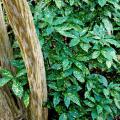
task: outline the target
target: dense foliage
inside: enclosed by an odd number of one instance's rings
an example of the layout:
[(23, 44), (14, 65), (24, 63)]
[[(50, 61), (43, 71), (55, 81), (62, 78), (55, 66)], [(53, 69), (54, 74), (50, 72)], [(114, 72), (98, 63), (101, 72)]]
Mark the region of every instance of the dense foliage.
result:
[(120, 114), (120, 84), (116, 84), (119, 79), (119, 62), (117, 58), (117, 54), (119, 54), (119, 49), (120, 45), (119, 38), (120, 12), (119, 0), (80, 0), (44, 0), (38, 3), (33, 9), (34, 19), (37, 31), (42, 47), (44, 54), (48, 84), (49, 94), (49, 100), (48, 100), (51, 111), (51, 114), (54, 110), (54, 114), (51, 119), (67, 120), (73, 120), (77, 119), (80, 120), (91, 119), (104, 120), (111, 119), (116, 116)]
[[(37, 32), (42, 48), (44, 56), (46, 71), (48, 87), (48, 91), (49, 99), (48, 97), (49, 118), (52, 120), (93, 120), (111, 120), (115, 117), (120, 115), (120, 86), (119, 81), (120, 67), (120, 63), (118, 59), (118, 55), (120, 54), (120, 32), (119, 34), (120, 26), (120, 0), (55, 0), (42, 0), (36, 3), (32, 1), (30, 3), (31, 9), (33, 14)], [(17, 74), (13, 77), (10, 73), (6, 74), (9, 76), (4, 75), (5, 71), (2, 72), (4, 77), (2, 82), (0, 85), (3, 86), (6, 82), (10, 81), (10, 85), (15, 94), (24, 100), (25, 105), (27, 106), (29, 101), (28, 92), (27, 81), (25, 69), (23, 64), (16, 40), (13, 45), (15, 51), (15, 60), (11, 62), (17, 69)], [(8, 78), (5, 80), (4, 78)]]

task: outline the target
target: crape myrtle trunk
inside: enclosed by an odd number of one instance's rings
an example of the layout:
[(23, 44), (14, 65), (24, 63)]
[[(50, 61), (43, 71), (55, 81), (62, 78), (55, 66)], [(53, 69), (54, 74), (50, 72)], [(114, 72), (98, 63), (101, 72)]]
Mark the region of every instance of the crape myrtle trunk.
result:
[[(14, 120), (21, 116), (23, 114), (22, 111), (23, 111), (22, 109), (22, 105), (20, 101), (16, 97), (16, 101), (14, 98), (8, 86), (6, 84), (4, 87), (0, 88), (0, 120)], [(8, 69), (12, 71), (16, 70), (14, 68), (10, 66), (9, 61), (12, 60), (13, 56), (13, 54), (9, 39), (7, 32), (5, 23), (3, 14), (1, 2), (0, 3), (0, 68)], [(16, 104), (20, 103), (19, 104), (19, 105)], [(1, 78), (1, 74), (0, 76)]]
[(39, 41), (36, 33), (32, 15), (28, 4), (26, 0), (3, 0), (3, 2), (5, 9), (7, 13), (7, 16), (18, 41), (20, 48), (22, 52), (23, 57), (27, 71), (28, 76), (28, 80), (30, 88), (30, 93), (31, 91), (30, 98), (30, 107), (29, 105), (30, 116), (29, 114), (31, 120), (47, 120), (48, 114), (47, 108), (43, 105), (47, 102), (47, 89), (45, 71), (43, 57)]

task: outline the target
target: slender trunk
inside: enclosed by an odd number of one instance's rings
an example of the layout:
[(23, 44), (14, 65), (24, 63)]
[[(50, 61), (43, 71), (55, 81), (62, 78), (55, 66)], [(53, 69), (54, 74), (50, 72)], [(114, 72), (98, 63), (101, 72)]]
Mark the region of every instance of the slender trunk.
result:
[(1, 2), (0, 3), (0, 62), (1, 64), (0, 65), (3, 66), (8, 67), (9, 69), (10, 65), (9, 67), (9, 62), (13, 57), (12, 49), (10, 43), (6, 28), (5, 21), (4, 23), (4, 18), (2, 9)]
[[(7, 33), (6, 27), (5, 24), (2, 10), (1, 3), (0, 4), (0, 66), (3, 68), (9, 68), (10, 70), (9, 60), (11, 60), (13, 56), (12, 55), (12, 51), (9, 40)], [(13, 119), (17, 116), (18, 112), (18, 109), (15, 104), (15, 102), (12, 97), (9, 89), (7, 86), (8, 85), (4, 86), (3, 88), (0, 88), (0, 118), (4, 120), (15, 120)]]
[(26, 0), (3, 0), (4, 6), (6, 10), (8, 17), (9, 20), (15, 34), (18, 40), (20, 47), (21, 50), (23, 54), (23, 58), (27, 69), (28, 77), (29, 84), (31, 92), (30, 107), (31, 116), (31, 120), (47, 120), (47, 108), (42, 105), (47, 101), (47, 90), (45, 72), (44, 63), (42, 54), (39, 41), (37, 37), (33, 21), (32, 13), (31, 15), (30, 9)]
[(4, 93), (5, 93), (4, 90), (0, 89), (0, 116), (1, 120), (14, 120), (14, 115), (12, 113), (11, 108), (10, 108), (6, 99), (6, 97)]

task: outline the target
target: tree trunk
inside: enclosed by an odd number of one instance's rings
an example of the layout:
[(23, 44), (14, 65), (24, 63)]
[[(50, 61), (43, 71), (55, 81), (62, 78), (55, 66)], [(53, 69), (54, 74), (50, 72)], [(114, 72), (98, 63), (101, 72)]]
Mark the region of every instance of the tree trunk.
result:
[(8, 18), (15, 34), (18, 40), (18, 42), (20, 46), (20, 48), (23, 54), (23, 58), (27, 69), (28, 79), (31, 92), (30, 107), (31, 116), (31, 120), (47, 120), (48, 112), (47, 113), (47, 108), (42, 105), (46, 102), (47, 102), (47, 90), (45, 72), (44, 63), (42, 54), (39, 41), (36, 33), (32, 15), (30, 11), (30, 9), (26, 0), (3, 0), (4, 5), (8, 16)]
[[(14, 100), (11, 95), (11, 93), (8, 87), (6, 86), (8, 85), (4, 86), (3, 88), (0, 88), (0, 119), (3, 120), (14, 120), (18, 114), (18, 108), (17, 108)], [(9, 61), (10, 59), (11, 61), (12, 55), (12, 51), (9, 40), (7, 33), (7, 32), (4, 20), (1, 4), (1, 1), (0, 4), (0, 67), (5, 68), (10, 68)]]
[(5, 91), (0, 89), (0, 116), (1, 120), (14, 120), (14, 115), (13, 115), (10, 107), (9, 106), (4, 93), (4, 92)]
[(13, 57), (12, 49), (10, 43), (6, 28), (5, 21), (4, 23), (4, 18), (2, 9), (1, 2), (0, 3), (0, 64), (1, 66), (10, 67), (9, 62)]

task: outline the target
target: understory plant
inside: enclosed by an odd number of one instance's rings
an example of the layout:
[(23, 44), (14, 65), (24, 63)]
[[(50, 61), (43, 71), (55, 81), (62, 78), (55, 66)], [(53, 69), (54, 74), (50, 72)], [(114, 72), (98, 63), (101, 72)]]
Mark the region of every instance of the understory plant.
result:
[[(120, 63), (119, 59), (120, 49), (120, 32), (119, 34), (120, 26), (120, 0), (54, 0), (43, 0), (36, 2), (31, 0), (29, 1), (32, 12), (34, 17), (34, 21), (44, 56), (46, 72), (48, 89), (48, 101), (47, 105), (49, 109), (49, 119), (52, 120), (112, 120), (116, 117), (120, 115)], [(26, 106), (28, 106), (29, 102), (29, 90), (27, 80), (27, 76), (23, 62), (20, 54), (19, 47), (16, 41), (14, 41), (13, 48), (16, 52), (14, 54), (15, 60), (10, 63), (17, 68), (17, 72), (14, 76), (9, 71), (1, 70), (3, 77), (0, 83), (0, 87), (7, 83), (9, 83), (14, 93), (19, 97), (23, 99)], [(15, 87), (18, 83), (20, 87)], [(16, 92), (16, 88), (20, 92)]]
[[(31, 8), (34, 16), (34, 20), (44, 55), (46, 70), (48, 86), (48, 93), (49, 97), (48, 101), (49, 113), (49, 118), (52, 120), (91, 120), (89, 119), (98, 120), (111, 120), (120, 115), (120, 95), (119, 72), (120, 63), (118, 59), (120, 44), (119, 38), (120, 20), (120, 0), (56, 0), (43, 0), (38, 2), (31, 5)], [(54, 112), (54, 115), (51, 113)]]

